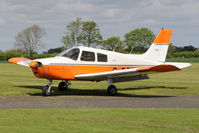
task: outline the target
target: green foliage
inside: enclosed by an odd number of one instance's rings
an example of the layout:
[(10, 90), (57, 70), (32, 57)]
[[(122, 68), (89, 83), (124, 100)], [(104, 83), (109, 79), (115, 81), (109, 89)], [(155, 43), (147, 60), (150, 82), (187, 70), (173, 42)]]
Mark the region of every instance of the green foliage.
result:
[(33, 57), (34, 59), (43, 58), (53, 57), (57, 55), (59, 53), (55, 53), (51, 54), (34, 54)]
[(97, 25), (94, 21), (87, 21), (83, 23), (82, 33), (81, 38), (81, 42), (82, 42), (84, 46), (91, 47), (95, 47), (101, 43), (102, 41), (102, 35), (100, 34), (100, 30)]
[(50, 54), (57, 53), (62, 53), (60, 52), (64, 51), (65, 48), (63, 47), (60, 47), (56, 48), (50, 49), (46, 52), (44, 52)]
[(62, 41), (67, 49), (68, 48), (75, 46), (79, 46), (81, 42), (84, 46), (91, 47), (95, 47), (101, 43), (102, 41), (102, 37), (100, 33), (100, 30), (97, 25), (94, 21), (88, 21), (84, 22), (80, 19), (82, 18), (77, 18), (76, 21), (72, 21), (67, 27), (67, 31), (65, 36), (63, 36)]
[(124, 52), (123, 49), (122, 42), (119, 37), (112, 37), (108, 38), (108, 39), (103, 41), (102, 46), (102, 48), (107, 50), (114, 51), (112, 50), (119, 52)]
[(199, 58), (168, 58), (167, 57), (166, 62), (184, 62), (195, 63), (199, 63)]
[(68, 48), (75, 46), (79, 46), (81, 41), (82, 30), (82, 26), (83, 22), (81, 18), (77, 17), (76, 21), (72, 21), (67, 27), (66, 35), (62, 37), (62, 41), (67, 49)]
[(10, 58), (15, 57), (26, 57), (27, 55), (25, 50), (21, 49), (13, 49), (9, 50), (5, 52), (0, 52), (0, 61), (6, 61)]
[(184, 51), (186, 52), (178, 52), (172, 53), (168, 53), (167, 58), (190, 58), (199, 57), (199, 51), (193, 51), (195, 52), (188, 51)]
[[(12, 49), (14, 50), (9, 50), (5, 52), (0, 52), (0, 61), (2, 62), (7, 61), (11, 58), (16, 57), (21, 57), (30, 58), (30, 56), (25, 53), (27, 52), (21, 49), (16, 49), (18, 50)], [(32, 59), (42, 58), (53, 57), (57, 55), (59, 53), (54, 53), (50, 54), (33, 54), (31, 58)]]
[(12, 50), (7, 50), (5, 53), (5, 54), (10, 55), (20, 55), (18, 56), (22, 55), (20, 56), (26, 55), (26, 51), (23, 49), (10, 49)]
[(189, 45), (190, 46), (178, 47), (177, 46), (175, 47), (177, 52), (191, 51), (192, 51), (192, 52), (197, 50), (198, 49), (193, 46)]
[(176, 47), (171, 43), (170, 42), (168, 49), (168, 53), (171, 54), (175, 52), (176, 52)]
[(124, 42), (127, 48), (128, 53), (129, 52), (133, 49), (133, 51), (138, 52), (138, 51), (141, 52), (146, 51), (152, 43), (154, 41), (155, 37), (154, 33), (149, 29), (147, 28), (138, 28), (136, 29), (131, 31), (125, 34), (124, 38)]

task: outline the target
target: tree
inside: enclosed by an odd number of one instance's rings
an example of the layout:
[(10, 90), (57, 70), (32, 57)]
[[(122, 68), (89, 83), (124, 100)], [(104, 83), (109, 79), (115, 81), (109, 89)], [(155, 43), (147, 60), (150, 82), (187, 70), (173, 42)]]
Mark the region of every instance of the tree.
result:
[(64, 49), (63, 47), (60, 47), (56, 48), (50, 49), (46, 52), (49, 54), (57, 53), (61, 53)]
[(168, 53), (171, 54), (176, 52), (176, 47), (171, 43), (170, 42), (168, 49)]
[(104, 49), (112, 51), (123, 52), (122, 42), (119, 37), (112, 37), (108, 38), (108, 39), (103, 41), (102, 46)]
[(185, 46), (183, 47), (183, 51), (194, 51), (198, 49), (193, 46), (189, 45), (190, 46)]
[(44, 35), (46, 34), (45, 29), (44, 29), (37, 25), (32, 25), (34, 26), (29, 27), (18, 33), (15, 37), (15, 44), (16, 48), (20, 49), (24, 49), (28, 55), (29, 55), (31, 59), (33, 54), (33, 53), (37, 51), (38, 49), (42, 47), (42, 45), (43, 45), (41, 40)]
[(189, 45), (190, 46), (178, 47), (177, 46), (175, 47), (177, 52), (191, 51), (194, 51), (198, 49), (193, 46)]
[(91, 47), (95, 47), (101, 43), (102, 41), (102, 35), (100, 34), (100, 30), (97, 25), (94, 21), (86, 21), (88, 22), (84, 22), (83, 25), (82, 29), (81, 42), (82, 42), (84, 46)]
[(155, 39), (155, 35), (154, 34), (150, 29), (146, 28), (138, 28), (136, 29), (131, 31), (125, 34), (124, 38), (124, 42), (126, 46), (128, 52), (133, 51), (131, 50), (138, 52), (143, 52), (147, 50), (150, 46), (154, 40)]
[(62, 41), (67, 49), (68, 48), (75, 46), (79, 46), (79, 44), (81, 41), (82, 27), (82, 23), (83, 23), (81, 18), (77, 17), (77, 19), (76, 20), (71, 22), (67, 27), (67, 31), (65, 36), (62, 37)]

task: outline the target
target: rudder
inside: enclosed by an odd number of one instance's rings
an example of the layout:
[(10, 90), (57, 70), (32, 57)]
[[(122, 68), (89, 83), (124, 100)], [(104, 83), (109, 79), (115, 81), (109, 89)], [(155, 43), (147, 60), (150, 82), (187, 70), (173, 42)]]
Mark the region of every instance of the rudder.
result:
[(168, 49), (168, 47), (169, 45), (172, 32), (172, 30), (163, 30), (163, 27), (162, 29), (150, 47), (143, 55), (145, 59), (146, 58), (152, 60), (163, 62), (165, 62), (166, 57)]

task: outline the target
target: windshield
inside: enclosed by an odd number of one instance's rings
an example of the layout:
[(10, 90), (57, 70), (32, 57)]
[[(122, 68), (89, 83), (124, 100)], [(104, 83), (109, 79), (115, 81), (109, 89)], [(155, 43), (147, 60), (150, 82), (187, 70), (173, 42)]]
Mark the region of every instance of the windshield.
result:
[(60, 56), (65, 57), (75, 60), (77, 60), (78, 56), (80, 51), (79, 48), (76, 48), (72, 49), (64, 54)]

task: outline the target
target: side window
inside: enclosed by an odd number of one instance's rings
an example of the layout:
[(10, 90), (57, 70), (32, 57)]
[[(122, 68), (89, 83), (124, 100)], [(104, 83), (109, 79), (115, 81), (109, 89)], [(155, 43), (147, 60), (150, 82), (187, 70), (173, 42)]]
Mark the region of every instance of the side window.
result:
[(99, 53), (97, 53), (97, 61), (100, 62), (107, 62), (107, 55)]
[(95, 61), (95, 56), (94, 52), (82, 51), (82, 54), (80, 59), (82, 60), (80, 61)]
[(75, 60), (77, 60), (79, 53), (80, 50), (77, 48), (75, 48), (69, 51), (63, 55), (61, 56), (65, 57)]

